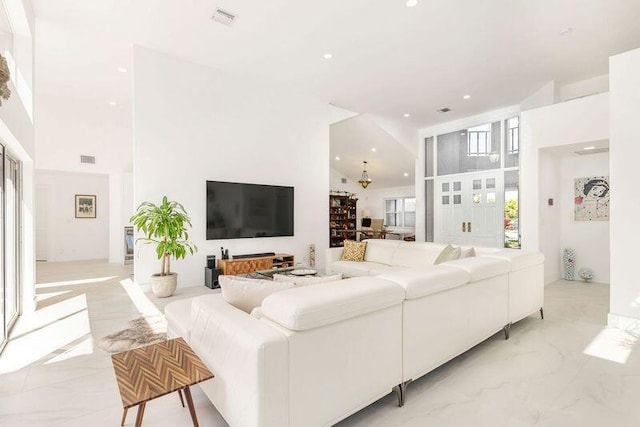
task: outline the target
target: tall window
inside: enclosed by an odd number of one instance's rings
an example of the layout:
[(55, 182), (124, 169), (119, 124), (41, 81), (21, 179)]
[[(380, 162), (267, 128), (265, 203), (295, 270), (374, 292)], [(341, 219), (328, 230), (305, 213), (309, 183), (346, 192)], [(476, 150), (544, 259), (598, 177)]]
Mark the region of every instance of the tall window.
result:
[(515, 117), (507, 120), (507, 154), (517, 154), (519, 151), (519, 117)]
[(467, 156), (488, 156), (491, 152), (491, 123), (467, 129)]
[(415, 227), (415, 219), (416, 201), (415, 197), (407, 197), (401, 198), (385, 199), (384, 203), (385, 215), (385, 225), (391, 227)]

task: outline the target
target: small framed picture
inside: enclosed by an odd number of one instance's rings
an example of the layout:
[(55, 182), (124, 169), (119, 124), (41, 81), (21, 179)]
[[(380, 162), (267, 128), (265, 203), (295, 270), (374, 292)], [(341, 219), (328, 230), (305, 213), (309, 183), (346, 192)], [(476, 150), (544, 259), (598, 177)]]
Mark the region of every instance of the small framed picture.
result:
[(96, 195), (75, 195), (75, 218), (96, 218)]

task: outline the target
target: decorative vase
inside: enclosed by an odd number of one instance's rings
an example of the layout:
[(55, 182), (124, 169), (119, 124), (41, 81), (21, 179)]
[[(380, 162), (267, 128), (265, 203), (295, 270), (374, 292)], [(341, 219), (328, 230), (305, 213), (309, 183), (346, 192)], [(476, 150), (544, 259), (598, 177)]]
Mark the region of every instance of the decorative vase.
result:
[(314, 244), (310, 244), (308, 248), (309, 252), (309, 267), (314, 268), (315, 266), (315, 246)]
[(563, 253), (563, 257), (564, 275), (565, 280), (571, 281), (575, 280), (575, 251), (570, 248), (566, 248)]
[(594, 277), (594, 273), (592, 269), (588, 268), (581, 268), (578, 273), (579, 277), (586, 282), (587, 282), (591, 281)]
[(177, 287), (177, 273), (169, 273), (168, 275), (154, 274), (151, 277), (151, 282), (152, 290), (155, 296), (161, 298), (169, 297), (173, 295)]

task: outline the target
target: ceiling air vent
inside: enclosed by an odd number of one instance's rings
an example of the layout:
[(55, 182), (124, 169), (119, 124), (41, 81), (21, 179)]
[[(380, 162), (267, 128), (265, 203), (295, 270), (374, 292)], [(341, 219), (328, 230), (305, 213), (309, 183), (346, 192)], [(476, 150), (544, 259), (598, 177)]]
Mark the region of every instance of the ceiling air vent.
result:
[(609, 148), (605, 147), (606, 148), (600, 148), (585, 150), (576, 151), (575, 153), (579, 155), (587, 155), (601, 153), (609, 152)]
[(447, 107), (444, 107), (444, 108), (437, 110), (437, 112), (442, 113), (446, 113), (450, 111), (451, 111), (451, 109)]
[(341, 178), (341, 183), (343, 184), (347, 184), (347, 178)]
[(236, 15), (233, 14), (229, 12), (219, 8), (218, 7), (212, 16), (212, 20), (216, 22), (220, 23), (224, 25), (230, 26), (236, 18)]
[(90, 164), (95, 164), (95, 156), (81, 155), (80, 158), (81, 163)]

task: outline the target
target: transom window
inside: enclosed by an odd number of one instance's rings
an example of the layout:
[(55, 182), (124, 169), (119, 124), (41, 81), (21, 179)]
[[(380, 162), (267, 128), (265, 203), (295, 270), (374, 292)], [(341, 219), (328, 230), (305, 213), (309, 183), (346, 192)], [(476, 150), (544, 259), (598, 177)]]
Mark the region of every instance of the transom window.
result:
[(467, 129), (467, 156), (487, 156), (491, 154), (491, 123)]
[(415, 219), (416, 201), (415, 197), (406, 197), (402, 198), (384, 199), (385, 225), (391, 227), (415, 227)]

